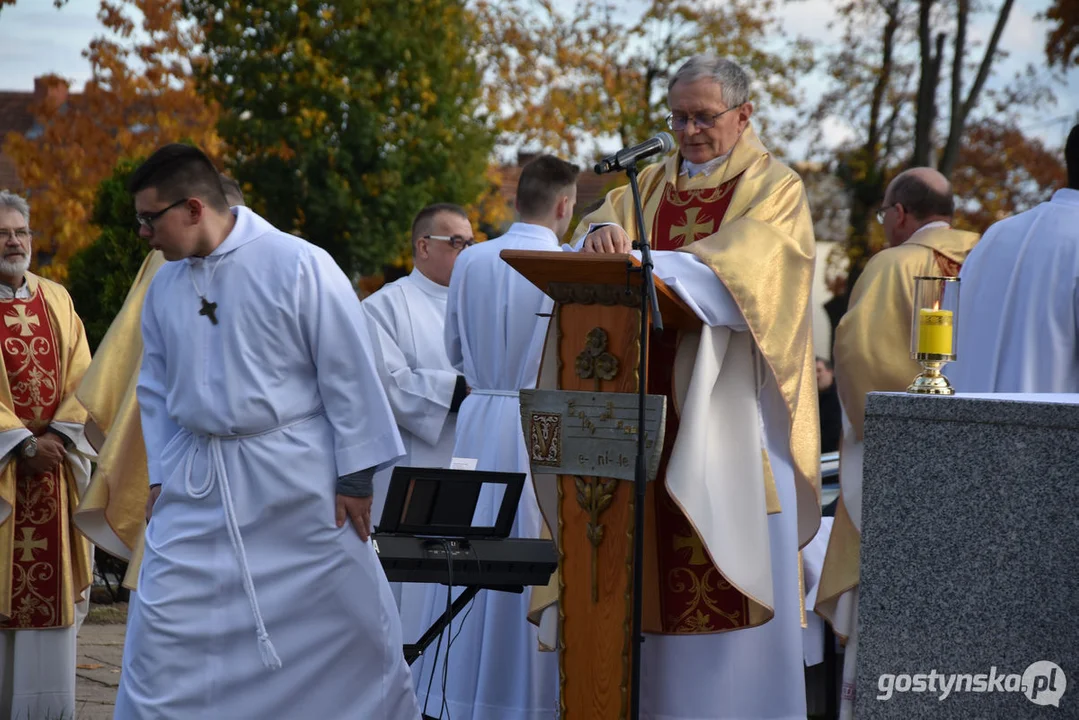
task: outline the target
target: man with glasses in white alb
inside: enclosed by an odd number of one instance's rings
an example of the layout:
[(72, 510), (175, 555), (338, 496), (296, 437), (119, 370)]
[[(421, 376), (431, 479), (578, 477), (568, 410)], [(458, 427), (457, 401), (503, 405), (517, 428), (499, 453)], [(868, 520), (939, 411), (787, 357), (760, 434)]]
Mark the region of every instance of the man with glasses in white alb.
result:
[[(451, 203), (436, 203), (423, 208), (414, 219), (411, 232), (414, 268), (409, 275), (386, 285), (360, 303), (367, 317), (376, 365), (407, 453), (397, 464), (410, 467), (448, 467), (453, 455), (457, 412), (468, 391), (464, 376), (449, 361), (443, 340), (449, 281), (459, 253), (476, 242), (466, 210)], [(424, 585), (390, 583), (401, 614), (404, 641), (414, 643), (427, 628), (421, 627), (425, 590)], [(375, 474), (372, 519), (378, 524), (394, 467), (389, 467)]]

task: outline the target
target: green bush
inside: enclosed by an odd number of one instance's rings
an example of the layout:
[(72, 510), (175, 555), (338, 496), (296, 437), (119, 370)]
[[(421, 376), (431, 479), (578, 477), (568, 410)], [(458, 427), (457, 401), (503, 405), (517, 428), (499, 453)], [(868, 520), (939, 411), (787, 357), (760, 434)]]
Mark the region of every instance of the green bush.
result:
[(69, 264), (67, 287), (73, 299), (75, 307), (85, 326), (91, 351), (95, 351), (121, 307), (149, 249), (145, 239), (139, 238), (132, 196), (127, 190), (127, 182), (130, 175), (138, 165), (138, 161), (124, 161), (119, 164), (111, 177), (100, 183), (91, 222), (100, 229), (100, 234), (95, 241), (75, 254)]

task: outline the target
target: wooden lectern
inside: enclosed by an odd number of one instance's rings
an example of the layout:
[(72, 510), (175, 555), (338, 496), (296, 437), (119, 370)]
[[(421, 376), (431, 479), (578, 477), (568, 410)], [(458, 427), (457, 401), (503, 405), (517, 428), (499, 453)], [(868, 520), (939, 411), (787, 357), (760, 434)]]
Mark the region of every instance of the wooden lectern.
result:
[[(621, 720), (627, 717), (630, 694), (634, 486), (624, 479), (557, 475), (557, 522), (545, 511), (559, 550), (559, 624), (561, 717), (570, 720)], [(631, 256), (505, 250), (500, 256), (555, 301), (548, 345), (542, 377), (557, 373), (557, 390), (628, 394), (622, 403), (607, 403), (609, 418), (616, 405), (637, 408), (641, 279), (638, 261)], [(666, 334), (698, 331), (701, 323), (693, 311), (658, 278), (655, 284)], [(600, 465), (628, 467), (631, 479), (635, 459), (636, 419), (623, 427), (631, 449), (611, 455), (596, 440)], [(533, 474), (539, 473), (533, 456)]]

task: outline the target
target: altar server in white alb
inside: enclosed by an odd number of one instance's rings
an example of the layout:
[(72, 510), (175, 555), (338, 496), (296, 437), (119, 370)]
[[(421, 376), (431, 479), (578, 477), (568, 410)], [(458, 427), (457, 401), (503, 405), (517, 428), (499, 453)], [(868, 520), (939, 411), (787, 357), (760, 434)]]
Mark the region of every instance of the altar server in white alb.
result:
[[(457, 423), (454, 457), (477, 459), (477, 471), (529, 472), (520, 417), (519, 390), (535, 387), (553, 301), (500, 258), (502, 250), (560, 251), (560, 238), (567, 232), (576, 201), (577, 166), (545, 154), (522, 168), (515, 202), (520, 218), (503, 236), (468, 249), (457, 260), (449, 287), (445, 339), (449, 360), (464, 374), (471, 391), (462, 404)], [(536, 628), (528, 623), (529, 594), (483, 592), (478, 595), (453, 644), (448, 669), (446, 703), (453, 720), (537, 720), (556, 716), (557, 703), (557, 655), (539, 652)], [(530, 482), (523, 490), (512, 533), (513, 537), (539, 538), (542, 520)], [(443, 657), (427, 656), (414, 667), (419, 691), (425, 695), (432, 670), (435, 678), (427, 701), (430, 708), (441, 707)], [(494, 525), (501, 496), (482, 494), (475, 522)], [(426, 624), (430, 625), (445, 608), (445, 589), (428, 597)]]
[(346, 276), (322, 249), (276, 229), (246, 207), (228, 208), (217, 173), (204, 154), (188, 145), (168, 145), (155, 152), (131, 177), (141, 235), (169, 261), (153, 279), (143, 310), (144, 359), (137, 386), (153, 503), (138, 586), (130, 611), (115, 718), (297, 718), (417, 720), (419, 713), (403, 653), (399, 621), (387, 581), (369, 539), (372, 475), (404, 453), (373, 359), (364, 313)]
[[(448, 287), (453, 266), (461, 250), (475, 244), (471, 224), (464, 209), (454, 204), (440, 203), (423, 208), (414, 219), (411, 232), (414, 268), (409, 275), (383, 287), (360, 304), (366, 314), (373, 344), (373, 355), (407, 453), (397, 464), (414, 467), (448, 467), (452, 460), (457, 412), (467, 393), (465, 378), (449, 362), (443, 341)], [(423, 607), (414, 605), (424, 594), (424, 588), (416, 584), (390, 583), (401, 612), (405, 641), (415, 642), (426, 628), (416, 628)], [(389, 467), (375, 474), (375, 493), (372, 517), (378, 525), (393, 469)]]
[(1071, 129), (1065, 147), (1068, 187), (1056, 191), (1049, 202), (992, 225), (969, 256), (961, 271), (957, 350), (958, 360), (945, 371), (957, 392), (1038, 393), (1079, 393), (1079, 124)]

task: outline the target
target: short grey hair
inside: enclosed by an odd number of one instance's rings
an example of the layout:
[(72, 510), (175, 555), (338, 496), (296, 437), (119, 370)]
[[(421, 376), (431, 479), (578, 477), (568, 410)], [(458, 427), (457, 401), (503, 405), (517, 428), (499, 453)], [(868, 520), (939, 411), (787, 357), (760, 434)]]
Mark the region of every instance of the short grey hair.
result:
[(28, 226), (30, 217), (30, 211), (29, 204), (26, 199), (18, 195), (7, 190), (0, 190), (0, 208), (12, 209), (17, 211), (22, 214)]
[(668, 94), (678, 81), (691, 82), (705, 78), (712, 80), (720, 86), (724, 103), (731, 109), (747, 102), (749, 97), (749, 78), (746, 72), (737, 64), (732, 61), (712, 55), (704, 54), (693, 56), (678, 68), (669, 79)]

